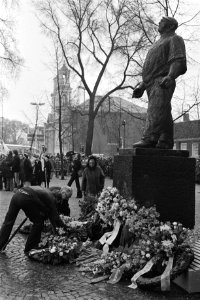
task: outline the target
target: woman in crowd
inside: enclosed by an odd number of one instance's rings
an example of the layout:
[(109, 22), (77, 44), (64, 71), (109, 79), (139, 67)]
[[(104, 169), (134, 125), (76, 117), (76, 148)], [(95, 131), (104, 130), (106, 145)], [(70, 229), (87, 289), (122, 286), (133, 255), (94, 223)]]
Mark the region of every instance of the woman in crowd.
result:
[(88, 162), (86, 167), (83, 172), (82, 179), (82, 192), (87, 196), (98, 196), (104, 187), (105, 176), (102, 170), (97, 164), (97, 160), (95, 156), (91, 156), (88, 158)]

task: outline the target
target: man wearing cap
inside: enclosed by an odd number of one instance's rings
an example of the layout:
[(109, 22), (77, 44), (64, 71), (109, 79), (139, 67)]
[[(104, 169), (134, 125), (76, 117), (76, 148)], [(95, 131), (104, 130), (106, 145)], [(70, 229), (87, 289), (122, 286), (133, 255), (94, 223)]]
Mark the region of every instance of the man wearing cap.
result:
[(28, 253), (31, 249), (36, 249), (40, 241), (42, 229), (44, 224), (44, 220), (48, 218), (52, 225), (54, 232), (56, 231), (56, 227), (62, 227), (66, 230), (68, 229), (61, 219), (59, 215), (58, 208), (60, 205), (60, 201), (64, 202), (66, 197), (69, 198), (72, 192), (70, 187), (66, 188), (59, 188), (54, 187), (51, 191), (40, 186), (29, 186), (18, 189), (17, 191), (12, 197), (7, 214), (0, 230), (0, 251), (2, 250), (8, 241), (13, 227), (18, 214), (21, 208), (25, 214), (33, 224), (30, 233), (26, 242), (24, 253)]
[(158, 30), (160, 34), (160, 39), (154, 43), (148, 52), (143, 66), (142, 75), (143, 81), (134, 89), (133, 98), (140, 98), (146, 89), (148, 97), (148, 106), (146, 122), (142, 140), (134, 144), (134, 147), (151, 148), (172, 149), (174, 144), (173, 137), (173, 121), (171, 113), (171, 101), (176, 85), (175, 79), (187, 71), (185, 46), (182, 37), (178, 36), (175, 32), (178, 26), (178, 22), (173, 17), (163, 17), (159, 23)]

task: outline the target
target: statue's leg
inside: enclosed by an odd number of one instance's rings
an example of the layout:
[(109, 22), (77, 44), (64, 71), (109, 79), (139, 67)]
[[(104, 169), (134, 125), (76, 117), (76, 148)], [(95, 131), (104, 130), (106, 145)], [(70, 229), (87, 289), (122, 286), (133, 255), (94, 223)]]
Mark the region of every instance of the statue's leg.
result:
[(173, 122), (171, 112), (171, 99), (175, 88), (175, 84), (171, 87), (167, 89), (161, 88), (159, 84), (160, 79), (156, 79), (153, 85), (147, 88), (148, 99), (149, 101), (148, 107), (146, 124), (144, 133), (143, 140), (148, 141), (152, 141), (156, 143), (156, 147), (162, 146), (159, 148), (164, 148), (168, 149), (173, 148)]

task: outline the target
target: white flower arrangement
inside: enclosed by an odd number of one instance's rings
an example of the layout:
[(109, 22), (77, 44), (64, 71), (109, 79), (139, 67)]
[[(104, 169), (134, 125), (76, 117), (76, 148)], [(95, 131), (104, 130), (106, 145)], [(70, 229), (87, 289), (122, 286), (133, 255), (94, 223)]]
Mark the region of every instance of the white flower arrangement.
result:
[(126, 222), (127, 219), (131, 218), (131, 216), (135, 214), (135, 211), (137, 211), (137, 206), (134, 200), (129, 200), (125, 199), (121, 196), (116, 188), (106, 187), (102, 192), (98, 200), (96, 210), (98, 213), (100, 217), (104, 222), (109, 224), (112, 225), (114, 224), (114, 220), (118, 219), (122, 222)]

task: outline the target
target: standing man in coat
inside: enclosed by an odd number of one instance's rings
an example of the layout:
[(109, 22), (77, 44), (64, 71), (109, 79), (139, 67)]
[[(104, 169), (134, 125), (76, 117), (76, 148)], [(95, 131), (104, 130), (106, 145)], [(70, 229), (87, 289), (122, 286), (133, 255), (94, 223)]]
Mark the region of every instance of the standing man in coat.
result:
[(72, 162), (72, 172), (71, 177), (68, 183), (68, 186), (71, 186), (73, 182), (74, 181), (75, 181), (77, 190), (77, 198), (82, 198), (82, 194), (80, 186), (79, 177), (79, 171), (81, 170), (82, 166), (81, 161), (81, 157), (80, 153), (76, 153)]
[(160, 39), (152, 45), (147, 55), (143, 66), (142, 75), (143, 81), (134, 89), (133, 98), (140, 98), (146, 89), (148, 97), (148, 106), (146, 123), (142, 140), (135, 144), (134, 147), (151, 148), (172, 149), (174, 144), (173, 135), (173, 121), (171, 113), (171, 101), (175, 88), (176, 84), (175, 80), (181, 75), (185, 73), (187, 69), (186, 62), (186, 53), (183, 39), (174, 32), (178, 27), (178, 23), (173, 17), (163, 17), (159, 23), (158, 30), (160, 34)]

